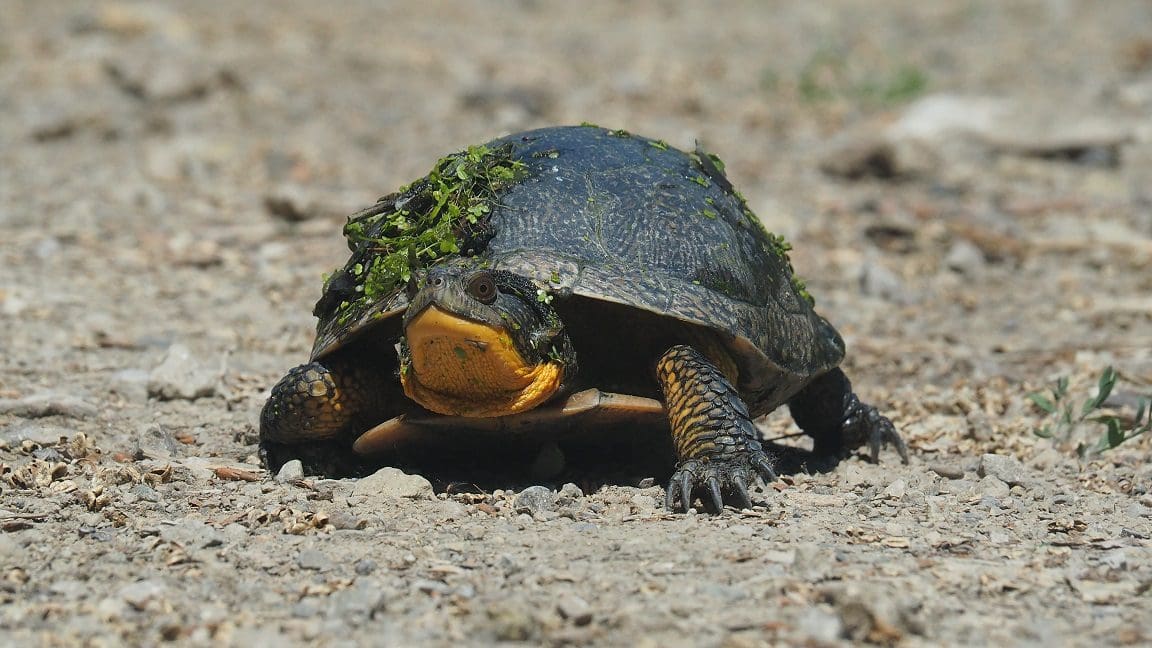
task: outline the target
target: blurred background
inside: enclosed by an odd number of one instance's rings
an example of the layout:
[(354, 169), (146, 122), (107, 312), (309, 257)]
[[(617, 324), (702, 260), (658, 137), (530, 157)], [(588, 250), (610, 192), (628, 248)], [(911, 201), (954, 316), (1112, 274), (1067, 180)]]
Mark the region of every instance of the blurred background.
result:
[[(1152, 394), (1152, 1), (1124, 0), (473, 2), (0, 0), (0, 600), (0, 624), (19, 643), (326, 643), (459, 644), (500, 638), (640, 645), (835, 645), (838, 640), (908, 645), (1148, 643), (1150, 434), (1094, 455), (1104, 423), (1057, 426), (1029, 395), (1063, 377), (1076, 411), (1104, 375), (1117, 382), (1102, 406), (1117, 425), (1132, 426), (1139, 397)], [(524, 514), (515, 489), (482, 495), (395, 494), (396, 478), (273, 482), (256, 457), (256, 422), (269, 387), (310, 353), (323, 275), (347, 260), (341, 229), (348, 215), (424, 174), (443, 155), (520, 129), (583, 122), (624, 129), (691, 150), (697, 141), (716, 154), (767, 227), (792, 241), (794, 266), (848, 345), (847, 369), (859, 394), (893, 418), (910, 445), (912, 465), (847, 461), (833, 474), (792, 476), (757, 493), (758, 510), (712, 518), (662, 515), (660, 485), (623, 484), (572, 498), (565, 516)], [(770, 435), (792, 429), (783, 414), (763, 423)]]

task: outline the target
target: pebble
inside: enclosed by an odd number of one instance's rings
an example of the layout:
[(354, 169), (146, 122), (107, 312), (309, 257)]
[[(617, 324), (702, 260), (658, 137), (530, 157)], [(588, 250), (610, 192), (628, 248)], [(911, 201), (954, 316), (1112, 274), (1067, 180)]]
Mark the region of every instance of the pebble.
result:
[(132, 583), (121, 588), (118, 592), (119, 598), (137, 610), (144, 610), (150, 602), (161, 598), (167, 589), (162, 581), (148, 579)]
[(331, 567), (331, 562), (325, 554), (315, 549), (301, 549), (297, 558), (297, 563), (300, 568), (309, 570), (324, 571)]
[(8, 534), (0, 534), (0, 564), (15, 566), (19, 564), (18, 559), (21, 553), (21, 546)]
[(1011, 456), (991, 454), (984, 454), (981, 458), (978, 473), (981, 477), (992, 476), (1011, 486), (1024, 485), (1031, 480), (1030, 474), (1020, 461)]
[(193, 518), (184, 518), (171, 525), (163, 525), (160, 529), (160, 536), (163, 540), (191, 548), (204, 548), (222, 545), (224, 539), (220, 531), (200, 520)]
[(355, 616), (364, 617), (369, 616), (377, 610), (383, 607), (383, 595), (377, 586), (363, 582), (359, 582), (350, 587), (336, 592), (329, 597), (330, 614), (340, 617)]
[(206, 364), (186, 346), (177, 342), (170, 346), (162, 360), (149, 374), (148, 394), (161, 400), (174, 400), (178, 399), (191, 400), (214, 395), (217, 391), (221, 378), (221, 369)]
[(75, 396), (54, 392), (44, 392), (22, 398), (14, 399), (0, 399), (0, 414), (8, 414), (25, 418), (38, 418), (52, 416), (61, 416), (82, 420), (95, 416), (98, 411), (95, 406)]
[(302, 479), (304, 475), (302, 463), (299, 459), (293, 459), (282, 465), (275, 477), (275, 481), (279, 483), (290, 483), (298, 481)]
[(41, 446), (55, 445), (62, 437), (69, 437), (73, 434), (73, 430), (59, 426), (43, 425), (30, 421), (19, 421), (0, 430), (0, 445), (11, 447), (20, 445), (23, 441), (29, 441)]
[(976, 274), (985, 267), (986, 261), (984, 253), (978, 246), (967, 240), (961, 239), (954, 242), (945, 255), (944, 263), (947, 268), (960, 274), (970, 276)]
[(496, 639), (504, 641), (527, 641), (531, 639), (537, 634), (540, 624), (529, 611), (533, 607), (525, 601), (504, 601), (491, 606), (487, 612)]
[(994, 476), (989, 475), (982, 478), (976, 486), (976, 491), (984, 495), (1002, 499), (1008, 497), (1010, 493), (1010, 487), (1005, 482)]
[(337, 510), (329, 513), (328, 521), (335, 529), (344, 530), (358, 530), (367, 527), (367, 520), (360, 518), (345, 511)]
[(143, 429), (137, 428), (136, 437), (138, 441), (138, 449), (142, 455), (149, 458), (165, 460), (171, 458), (180, 452), (180, 445), (171, 432), (166, 428), (154, 423), (143, 426)]
[(573, 594), (566, 594), (561, 596), (557, 602), (557, 610), (561, 617), (572, 622), (574, 625), (581, 626), (587, 625), (591, 622), (593, 617), (590, 605), (582, 598)]
[(307, 190), (298, 184), (286, 183), (276, 188), (264, 196), (263, 202), (266, 211), (272, 217), (290, 223), (298, 223), (314, 219), (324, 214), (325, 211), (315, 197), (308, 194)]
[(574, 483), (565, 483), (561, 488), (557, 494), (556, 499), (557, 504), (564, 505), (568, 505), (584, 497), (583, 491)]
[(819, 645), (832, 645), (838, 643), (841, 638), (842, 626), (839, 616), (821, 606), (810, 606), (797, 618), (797, 629), (809, 642)]
[(396, 468), (389, 467), (382, 469), (371, 475), (358, 480), (354, 486), (352, 492), (352, 498), (364, 498), (368, 500), (385, 503), (397, 499), (407, 499), (420, 500), (429, 499), (434, 496), (434, 490), (430, 482), (422, 476), (407, 474)]
[(907, 482), (903, 479), (896, 479), (885, 488), (882, 494), (885, 498), (898, 500), (904, 497), (907, 490)]
[(951, 464), (933, 464), (930, 468), (931, 471), (940, 476), (945, 478), (954, 480), (963, 478), (965, 473), (964, 469), (959, 466)]
[(364, 576), (369, 575), (376, 571), (378, 566), (376, 562), (370, 559), (360, 559), (354, 563), (354, 570), (357, 575)]
[(160, 496), (156, 490), (146, 484), (137, 484), (131, 488), (131, 493), (140, 499), (151, 502), (156, 502), (160, 500)]
[(645, 493), (638, 493), (632, 496), (629, 501), (638, 512), (648, 512), (656, 509), (658, 504), (657, 500), (652, 495)]
[(869, 260), (860, 267), (859, 282), (861, 294), (897, 303), (907, 303), (908, 292), (903, 282), (896, 274), (880, 263), (874, 260)]
[(128, 401), (140, 403), (147, 401), (148, 395), (149, 372), (145, 370), (136, 368), (128, 368), (116, 372), (111, 376), (110, 389), (123, 397)]
[(518, 513), (528, 513), (534, 515), (555, 510), (556, 496), (550, 488), (537, 485), (526, 488), (517, 495), (514, 501), (514, 510)]

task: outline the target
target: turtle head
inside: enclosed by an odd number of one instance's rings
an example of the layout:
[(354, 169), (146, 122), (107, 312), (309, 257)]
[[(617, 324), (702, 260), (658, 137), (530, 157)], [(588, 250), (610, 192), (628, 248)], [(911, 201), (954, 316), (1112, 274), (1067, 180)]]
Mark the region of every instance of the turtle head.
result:
[(532, 409), (560, 392), (566, 378), (574, 374), (575, 364), (572, 348), (558, 315), (532, 281), (515, 273), (459, 264), (431, 268), (411, 288), (411, 302), (403, 320), (404, 336), (401, 346), (401, 379), (406, 395), (433, 412), (455, 416), (488, 417), (508, 415)]

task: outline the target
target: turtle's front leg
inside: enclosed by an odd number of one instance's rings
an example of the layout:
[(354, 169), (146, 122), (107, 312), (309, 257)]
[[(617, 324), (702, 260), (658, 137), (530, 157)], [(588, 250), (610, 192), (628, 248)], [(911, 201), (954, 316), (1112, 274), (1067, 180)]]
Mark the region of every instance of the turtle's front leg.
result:
[(295, 458), (302, 459), (308, 473), (335, 474), (359, 472), (360, 462), (351, 451), (351, 435), (368, 427), (381, 415), (388, 387), (385, 376), (360, 362), (350, 361), (337, 357), (323, 363), (312, 362), (292, 368), (273, 388), (260, 416), (260, 454), (270, 470), (277, 470), (286, 462)]
[(697, 489), (706, 489), (711, 503), (717, 512), (722, 511), (725, 493), (734, 496), (738, 506), (751, 507), (747, 486), (758, 474), (767, 482), (776, 479), (772, 460), (765, 454), (747, 408), (730, 382), (712, 362), (690, 346), (678, 345), (663, 354), (655, 367), (663, 394), (678, 462), (667, 491), (666, 503), (669, 509), (686, 511), (691, 507)]

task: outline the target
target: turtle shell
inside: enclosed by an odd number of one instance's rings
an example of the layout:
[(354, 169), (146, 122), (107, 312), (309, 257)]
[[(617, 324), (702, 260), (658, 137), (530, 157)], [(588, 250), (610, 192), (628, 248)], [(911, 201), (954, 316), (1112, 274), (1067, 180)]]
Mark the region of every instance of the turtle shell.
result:
[[(655, 140), (593, 126), (543, 128), (507, 136), (485, 145), (518, 165), (515, 180), (493, 189), (483, 221), (483, 234), (463, 251), (437, 260), (449, 263), (467, 253), (491, 268), (508, 270), (532, 278), (544, 291), (566, 301), (572, 298), (609, 302), (716, 332), (739, 366), (739, 390), (755, 415), (776, 407), (814, 377), (840, 364), (845, 344), (832, 326), (815, 312), (802, 283), (795, 279), (783, 239), (767, 232), (723, 174), (719, 160), (699, 150), (689, 154)], [(368, 331), (398, 336), (407, 297), (401, 285), (369, 300), (357, 295), (356, 270), (370, 260), (372, 245), (353, 245), (353, 258), (330, 278), (315, 312), (320, 319), (312, 359), (320, 359)], [(408, 191), (390, 196), (351, 219), (385, 215), (409, 206), (421, 188), (418, 180)]]

